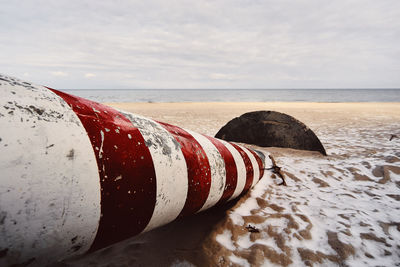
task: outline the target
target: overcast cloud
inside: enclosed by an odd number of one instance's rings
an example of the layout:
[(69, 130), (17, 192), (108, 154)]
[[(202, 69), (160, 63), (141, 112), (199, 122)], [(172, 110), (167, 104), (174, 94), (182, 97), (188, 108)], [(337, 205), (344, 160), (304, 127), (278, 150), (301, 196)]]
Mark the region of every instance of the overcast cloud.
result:
[(255, 0), (189, 1), (145, 1), (47, 0), (23, 1), (0, 0), (0, 72), (57, 88), (400, 88), (400, 0), (298, 0), (265, 1)]

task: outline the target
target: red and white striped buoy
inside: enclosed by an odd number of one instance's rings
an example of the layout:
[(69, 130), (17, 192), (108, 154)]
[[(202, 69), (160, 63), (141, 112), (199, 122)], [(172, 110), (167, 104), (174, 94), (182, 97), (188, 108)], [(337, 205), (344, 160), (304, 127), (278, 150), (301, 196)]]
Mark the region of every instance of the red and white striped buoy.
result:
[(98, 103), (6, 76), (0, 74), (0, 265), (24, 264), (43, 265), (75, 255), (95, 250), (170, 222), (178, 217), (192, 214), (237, 197), (251, 188), (263, 175), (265, 158), (262, 154), (239, 145), (209, 137), (168, 124), (159, 122), (134, 114), (122, 112)]

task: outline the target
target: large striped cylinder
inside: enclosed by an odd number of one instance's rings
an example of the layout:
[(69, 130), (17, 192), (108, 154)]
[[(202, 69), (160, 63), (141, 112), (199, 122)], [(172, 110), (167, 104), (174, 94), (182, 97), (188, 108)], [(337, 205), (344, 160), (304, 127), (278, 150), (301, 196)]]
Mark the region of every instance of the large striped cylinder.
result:
[(138, 115), (119, 111), (104, 105), (58, 91), (0, 75), (0, 266), (18, 264), (42, 265), (68, 257), (95, 250), (170, 222), (181, 216), (192, 214), (237, 197), (251, 188), (263, 176), (264, 156), (259, 152), (250, 150), (242, 146), (209, 137), (165, 123), (158, 122)]

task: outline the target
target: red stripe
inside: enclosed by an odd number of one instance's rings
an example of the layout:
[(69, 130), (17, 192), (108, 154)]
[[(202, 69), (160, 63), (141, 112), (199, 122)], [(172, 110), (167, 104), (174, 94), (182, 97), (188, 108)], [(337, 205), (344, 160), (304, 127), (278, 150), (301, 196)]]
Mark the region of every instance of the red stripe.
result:
[(138, 129), (134, 127), (128, 119), (114, 109), (85, 99), (69, 95), (58, 91), (52, 90), (66, 101), (78, 116), (86, 130), (94, 149), (99, 170), (101, 189), (101, 216), (97, 234), (91, 250), (98, 249), (140, 233), (146, 227), (152, 216), (156, 201), (156, 180), (153, 162), (149, 151), (145, 144), (144, 140)]
[(235, 161), (231, 153), (228, 149), (222, 142), (217, 139), (211, 137), (205, 136), (206, 137), (212, 142), (217, 149), (221, 155), (225, 163), (226, 177), (226, 183), (223, 194), (221, 198), (218, 203), (219, 204), (220, 204), (227, 201), (233, 194), (235, 190), (237, 183), (237, 169)]
[(260, 157), (256, 152), (251, 149), (248, 149), (254, 156), (258, 164), (260, 172), (260, 176), (258, 180), (259, 180), (263, 177), (264, 171), (264, 166), (262, 161)]
[(165, 123), (159, 122), (165, 129), (171, 133), (180, 145), (187, 165), (188, 175), (188, 193), (184, 207), (180, 214), (182, 216), (193, 214), (200, 210), (206, 201), (211, 187), (211, 174), (209, 162), (206, 153), (194, 137), (184, 130), (176, 126)]
[(240, 154), (244, 162), (246, 170), (246, 181), (245, 186), (242, 192), (244, 192), (248, 191), (251, 187), (254, 177), (254, 172), (250, 158), (248, 156), (245, 151), (238, 146), (238, 145), (231, 143), (231, 144)]

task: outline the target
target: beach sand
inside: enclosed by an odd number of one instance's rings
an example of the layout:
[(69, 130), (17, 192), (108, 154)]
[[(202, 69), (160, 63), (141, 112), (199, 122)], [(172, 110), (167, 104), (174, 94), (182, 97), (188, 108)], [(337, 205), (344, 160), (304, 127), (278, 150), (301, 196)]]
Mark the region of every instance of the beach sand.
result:
[[(228, 121), (246, 112), (260, 110), (274, 110), (293, 116), (311, 128), (320, 139), (328, 154), (327, 158), (316, 152), (277, 148), (262, 148), (266, 153), (270, 153), (282, 169), (287, 186), (280, 185), (280, 178), (270, 171), (266, 171), (262, 180), (244, 196), (237, 201), (188, 217), (94, 253), (59, 263), (54, 266), (322, 266), (396, 266), (400, 261), (400, 103), (273, 103), (109, 103), (111, 106), (213, 136)], [(258, 230), (252, 233), (247, 228), (248, 224)]]

